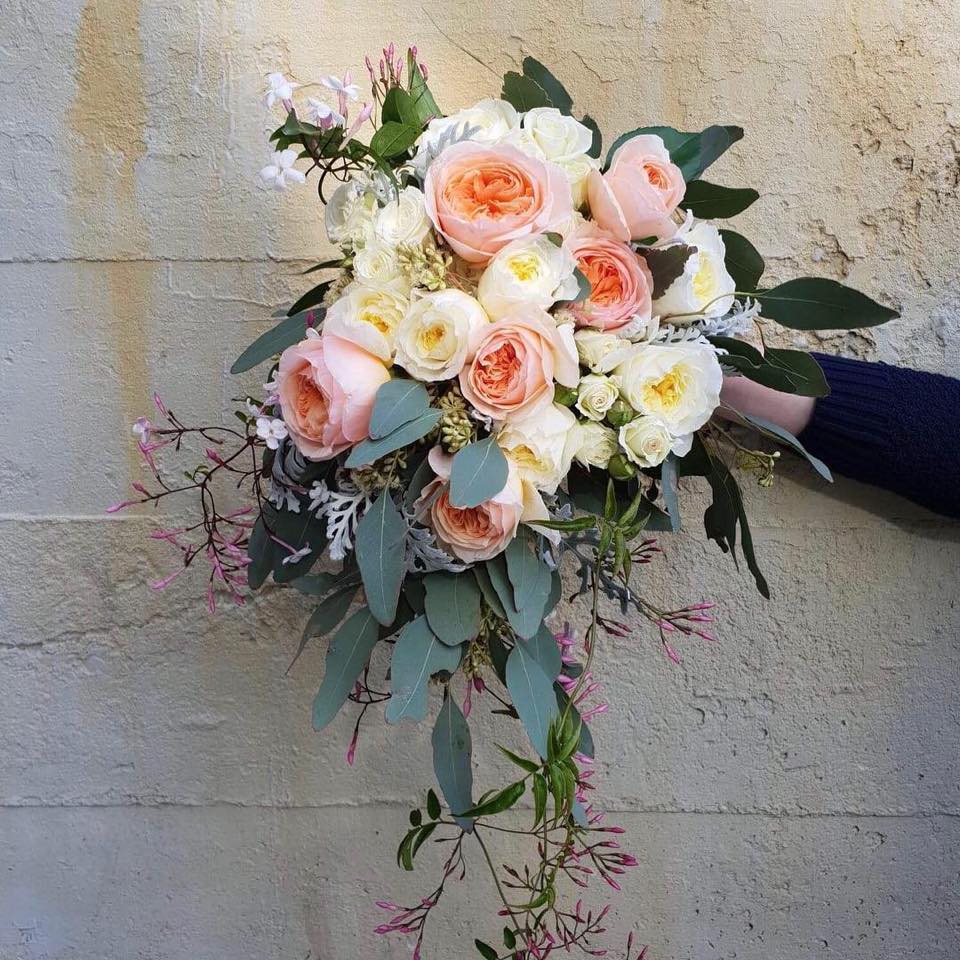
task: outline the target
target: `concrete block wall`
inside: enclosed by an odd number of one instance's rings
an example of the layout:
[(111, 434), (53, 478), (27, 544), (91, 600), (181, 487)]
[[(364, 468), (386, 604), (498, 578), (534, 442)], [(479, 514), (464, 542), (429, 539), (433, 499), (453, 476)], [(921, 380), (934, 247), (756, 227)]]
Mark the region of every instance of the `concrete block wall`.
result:
[[(764, 196), (740, 221), (778, 275), (815, 272), (849, 281), (902, 309), (904, 319), (884, 329), (826, 339), (823, 348), (955, 373), (960, 359), (960, 106), (956, 0), (502, 0), (424, 4), (215, 0), (9, 0), (0, 10), (0, 430), (0, 529), (7, 556), (0, 582), (0, 952), (1, 960), (341, 960), (409, 957), (410, 946), (373, 937), (373, 898), (408, 899), (433, 877), (396, 871), (391, 851), (418, 790), (430, 780), (428, 729), (369, 727), (352, 772), (342, 761), (351, 721), (342, 717), (320, 738), (309, 729), (309, 704), (322, 672), (323, 649), (310, 648), (289, 676), (285, 672), (309, 608), (301, 599), (273, 589), (243, 610), (207, 615), (198, 582), (183, 578), (161, 596), (146, 588), (170, 559), (146, 544), (151, 518), (102, 514), (138, 475), (129, 426), (158, 388), (175, 408), (217, 419), (243, 387), (226, 376), (232, 358), (304, 284), (297, 271), (326, 254), (319, 211), (308, 190), (279, 196), (256, 187), (270, 121), (260, 102), (265, 73), (280, 68), (305, 83), (328, 71), (362, 70), (362, 54), (391, 39), (420, 44), (441, 102), (452, 107), (498, 91), (498, 76), (529, 53), (552, 65), (609, 136), (640, 122), (743, 124), (748, 138), (715, 169), (718, 181), (759, 187)], [(960, 858), (958, 526), (848, 481), (827, 489), (796, 465), (768, 492), (746, 491), (773, 600), (767, 604), (699, 532), (700, 491), (685, 494), (690, 530), (668, 540), (665, 560), (644, 571), (651, 595), (673, 604), (712, 596), (721, 601), (720, 643), (684, 649), (682, 667), (671, 666), (646, 630), (605, 646), (600, 660), (613, 710), (596, 727), (604, 796), (642, 861), (615, 902), (612, 946), (634, 928), (657, 960), (952, 960), (960, 954)], [(453, 889), (428, 957), (470, 957), (477, 904), (492, 901), (478, 867), (469, 885)], [(477, 715), (478, 739), (502, 737), (492, 719)], [(497, 759), (484, 747), (478, 761), (495, 772)]]

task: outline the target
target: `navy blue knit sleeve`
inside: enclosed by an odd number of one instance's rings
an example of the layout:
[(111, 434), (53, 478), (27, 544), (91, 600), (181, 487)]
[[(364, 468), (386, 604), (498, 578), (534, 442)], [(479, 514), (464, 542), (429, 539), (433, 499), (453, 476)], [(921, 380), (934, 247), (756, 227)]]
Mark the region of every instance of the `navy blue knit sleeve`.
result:
[(832, 390), (830, 395), (817, 401), (813, 417), (799, 439), (810, 452), (824, 460), (837, 473), (897, 493), (933, 511), (955, 518), (960, 517), (960, 381), (949, 377), (859, 360), (816, 354)]

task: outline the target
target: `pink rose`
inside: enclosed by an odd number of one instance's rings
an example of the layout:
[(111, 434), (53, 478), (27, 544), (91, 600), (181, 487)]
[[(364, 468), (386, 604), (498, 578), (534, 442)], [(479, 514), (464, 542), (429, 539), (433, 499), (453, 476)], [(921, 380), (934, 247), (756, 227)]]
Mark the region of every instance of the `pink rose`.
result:
[(557, 326), (552, 317), (541, 309), (531, 305), (523, 305), (515, 308), (500, 321), (481, 327), (474, 333), (467, 365), (460, 373), (459, 380), (462, 394), (477, 410), (498, 421), (529, 412), (554, 400), (554, 380), (568, 387), (575, 387), (579, 379), (578, 358), (571, 325)]
[(419, 513), (429, 503), (429, 524), (441, 545), (458, 559), (470, 563), (486, 560), (502, 552), (515, 536), (524, 513), (523, 488), (515, 466), (508, 460), (509, 470), (507, 483), (497, 495), (473, 508), (456, 508), (449, 501), (449, 481), (452, 457), (443, 453), (439, 447), (433, 447), (428, 456), (429, 463), (437, 477), (423, 489), (415, 507)]
[(286, 349), (281, 356), (277, 377), (282, 416), (297, 447), (306, 458), (314, 460), (331, 459), (353, 444), (368, 437), (370, 419), (377, 390), (391, 377), (384, 364), (355, 344), (332, 334), (306, 339)]
[(568, 179), (560, 167), (527, 155), (507, 144), (492, 146), (466, 141), (447, 147), (429, 167), (424, 185), (427, 212), (435, 228), (447, 241), (452, 249), (470, 263), (486, 263), (500, 249), (518, 238), (554, 230), (573, 215), (571, 190)]
[(588, 326), (613, 333), (630, 325), (635, 317), (644, 325), (651, 319), (653, 279), (645, 260), (636, 254), (628, 244), (597, 231), (582, 230), (574, 233), (566, 245), (576, 259), (579, 268), (591, 283), (591, 294), (587, 300), (570, 304), (569, 309), (577, 319), (579, 326)]
[(588, 197), (592, 218), (601, 226), (623, 241), (637, 240), (652, 236), (665, 239), (675, 235), (676, 226), (671, 216), (684, 196), (685, 184), (681, 171), (671, 160), (662, 138), (655, 135), (642, 135), (630, 139), (617, 150), (606, 173), (591, 171), (588, 181)]

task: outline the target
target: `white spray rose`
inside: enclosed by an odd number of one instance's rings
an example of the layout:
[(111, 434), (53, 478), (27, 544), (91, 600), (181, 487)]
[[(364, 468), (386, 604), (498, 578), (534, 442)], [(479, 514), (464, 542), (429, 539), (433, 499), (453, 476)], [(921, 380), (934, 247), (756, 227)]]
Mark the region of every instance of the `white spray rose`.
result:
[(587, 185), (591, 172), (600, 169), (600, 161), (586, 154), (582, 154), (575, 157), (555, 161), (564, 171), (570, 183), (573, 199), (573, 204), (576, 209), (584, 208), (587, 204), (588, 199), (587, 192)]
[(364, 245), (363, 249), (356, 254), (353, 261), (353, 271), (356, 278), (364, 283), (373, 284), (384, 284), (393, 281), (402, 282), (403, 277), (396, 251), (394, 248), (374, 238)]
[(681, 242), (696, 248), (696, 252), (691, 255), (685, 263), (683, 272), (653, 304), (653, 312), (659, 315), (663, 321), (668, 322), (670, 317), (683, 314), (710, 317), (725, 316), (733, 306), (736, 285), (725, 266), (725, 245), (717, 228), (710, 223), (699, 222), (683, 236)]
[(379, 211), (374, 222), (373, 232), (375, 237), (383, 243), (393, 248), (399, 245), (420, 246), (431, 232), (431, 223), (427, 213), (423, 193), (415, 187), (409, 186), (402, 190)]
[(540, 149), (546, 159), (556, 162), (573, 159), (588, 152), (592, 144), (593, 134), (590, 129), (572, 117), (564, 115), (556, 108), (548, 107), (538, 107), (527, 111), (523, 117), (523, 128)]
[(584, 328), (575, 333), (576, 348), (581, 363), (595, 373), (607, 373), (631, 356), (633, 348), (631, 343), (617, 335), (590, 328)]
[(599, 421), (603, 420), (606, 413), (619, 397), (620, 393), (620, 386), (618, 378), (599, 374), (591, 374), (582, 378), (578, 387), (577, 409), (590, 420)]
[(460, 372), (465, 363), (472, 335), (490, 321), (478, 301), (464, 292), (450, 288), (426, 294), (411, 304), (399, 325), (396, 338), (396, 362), (419, 380), (432, 382), (450, 379)]
[[(485, 143), (496, 143), (502, 141), (513, 131), (519, 128), (520, 120), (516, 109), (506, 101), (497, 99), (484, 99), (470, 107), (450, 116), (432, 119), (417, 142), (417, 153), (413, 162), (417, 169), (425, 170), (431, 161), (447, 146), (462, 139)], [(469, 136), (462, 136), (466, 130)]]
[(636, 411), (656, 418), (676, 437), (691, 433), (705, 424), (719, 404), (719, 395), (722, 384), (722, 371), (713, 348), (706, 344), (692, 343), (640, 345), (632, 346), (630, 357), (616, 367), (616, 373), (620, 377), (622, 394)]
[(606, 468), (611, 458), (619, 450), (617, 435), (614, 430), (597, 421), (578, 422), (573, 432), (574, 459), (583, 466), (588, 468), (593, 467)]
[(671, 451), (674, 439), (668, 429), (656, 418), (649, 416), (640, 416), (621, 427), (619, 433), (619, 444), (631, 461), (641, 468), (648, 468), (656, 466), (663, 462)]
[(572, 439), (576, 418), (567, 408), (551, 403), (528, 416), (506, 422), (497, 434), (497, 442), (503, 452), (517, 467), (521, 479), (529, 482), (540, 491), (553, 494), (568, 472), (573, 453)]
[(345, 289), (343, 295), (328, 309), (324, 322), (324, 332), (349, 340), (386, 362), (392, 361), (394, 354), (398, 328), (409, 305), (406, 287), (399, 280), (388, 283), (374, 284), (354, 282)]
[(522, 304), (533, 304), (547, 311), (556, 301), (575, 297), (578, 291), (578, 284), (574, 274), (577, 262), (568, 251), (543, 235), (513, 241), (497, 253), (483, 272), (478, 287), (478, 298), (491, 318), (497, 321), (516, 306)]
[(325, 209), (325, 224), (328, 237), (332, 242), (342, 246), (348, 245), (361, 246), (372, 236), (374, 220), (379, 209), (375, 194), (365, 189), (364, 185), (356, 181), (349, 181), (335, 190)]

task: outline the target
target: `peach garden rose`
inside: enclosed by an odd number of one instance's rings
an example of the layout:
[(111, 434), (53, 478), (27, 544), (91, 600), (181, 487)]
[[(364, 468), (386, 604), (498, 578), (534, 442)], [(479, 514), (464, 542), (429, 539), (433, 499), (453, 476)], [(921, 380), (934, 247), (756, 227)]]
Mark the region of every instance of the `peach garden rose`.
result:
[(283, 420), (302, 455), (313, 460), (329, 460), (368, 435), (370, 419), (377, 389), (391, 377), (385, 365), (356, 344), (337, 336), (327, 334), (320, 337), (310, 337), (286, 349), (281, 356), (277, 375), (278, 389)]
[(465, 261), (484, 264), (510, 242), (529, 235), (555, 231), (573, 215), (571, 185), (562, 170), (554, 164), (527, 155), (509, 144), (487, 146), (471, 142), (461, 142), (447, 148), (429, 167), (424, 185), (427, 212), (437, 231)]

